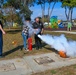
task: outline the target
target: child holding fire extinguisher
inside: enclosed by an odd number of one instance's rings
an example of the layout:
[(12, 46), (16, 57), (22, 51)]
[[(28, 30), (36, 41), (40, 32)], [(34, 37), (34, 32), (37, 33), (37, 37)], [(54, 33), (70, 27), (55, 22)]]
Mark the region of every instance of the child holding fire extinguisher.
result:
[[(24, 44), (24, 48), (26, 51), (32, 50), (32, 40), (30, 36), (29, 35), (29, 25), (32, 25), (30, 23), (31, 19), (30, 18), (26, 18), (26, 22), (25, 25), (23, 25), (22, 35)], [(27, 46), (28, 43), (28, 48)], [(28, 50), (28, 49), (29, 49), (30, 50)]]

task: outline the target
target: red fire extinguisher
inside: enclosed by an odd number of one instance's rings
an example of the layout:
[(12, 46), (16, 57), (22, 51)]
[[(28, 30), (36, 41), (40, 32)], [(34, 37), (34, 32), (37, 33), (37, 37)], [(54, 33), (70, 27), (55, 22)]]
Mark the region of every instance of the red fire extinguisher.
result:
[(32, 50), (32, 38), (28, 38), (28, 49), (31, 50)]

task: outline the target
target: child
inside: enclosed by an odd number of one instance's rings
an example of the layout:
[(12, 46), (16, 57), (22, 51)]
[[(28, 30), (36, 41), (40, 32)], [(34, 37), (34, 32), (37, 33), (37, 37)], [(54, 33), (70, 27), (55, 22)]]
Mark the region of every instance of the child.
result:
[(27, 40), (29, 37), (29, 26), (27, 26), (31, 24), (30, 23), (31, 19), (30, 18), (26, 18), (26, 22), (25, 25), (23, 25), (22, 35), (24, 44), (24, 48), (27, 52), (28, 51), (27, 46)]

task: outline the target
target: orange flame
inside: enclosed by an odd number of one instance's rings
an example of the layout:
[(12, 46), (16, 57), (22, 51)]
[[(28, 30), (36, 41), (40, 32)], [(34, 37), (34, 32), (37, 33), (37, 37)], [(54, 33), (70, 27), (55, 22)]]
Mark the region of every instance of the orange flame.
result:
[(66, 58), (67, 57), (65, 52), (64, 51), (60, 51), (58, 52), (60, 56), (61, 57)]

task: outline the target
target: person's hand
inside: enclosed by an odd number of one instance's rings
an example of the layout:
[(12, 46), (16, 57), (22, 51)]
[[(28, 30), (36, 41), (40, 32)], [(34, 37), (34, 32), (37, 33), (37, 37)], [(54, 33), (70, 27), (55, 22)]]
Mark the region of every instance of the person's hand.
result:
[(35, 33), (39, 30), (38, 29), (34, 29), (34, 34), (37, 34)]
[(33, 33), (36, 34), (36, 32)]
[(38, 29), (36, 29), (34, 30), (38, 31)]
[(43, 34), (43, 31), (41, 31), (41, 34)]
[(6, 34), (4, 30), (3, 33), (4, 34)]

